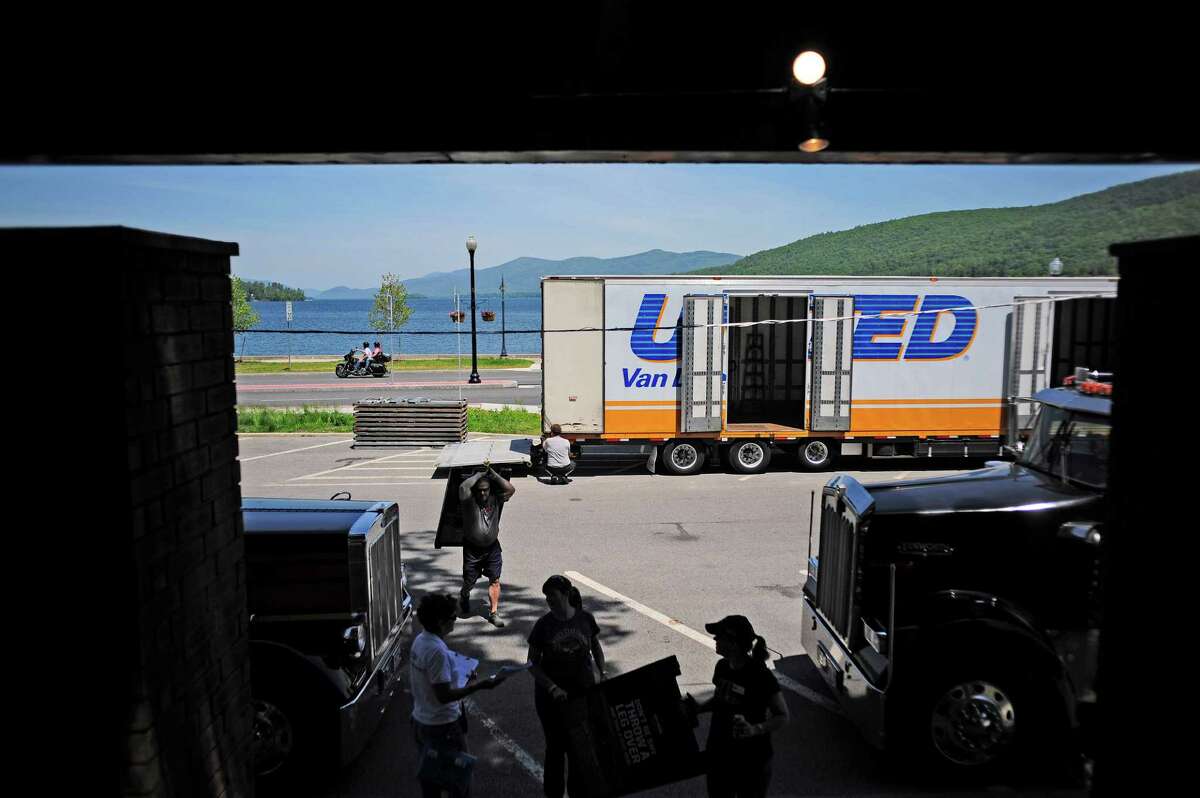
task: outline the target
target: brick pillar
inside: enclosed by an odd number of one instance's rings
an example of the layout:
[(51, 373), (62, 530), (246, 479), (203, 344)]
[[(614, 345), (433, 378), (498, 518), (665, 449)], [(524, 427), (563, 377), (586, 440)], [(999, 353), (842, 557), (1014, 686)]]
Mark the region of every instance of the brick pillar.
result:
[[(116, 227), (0, 230), (0, 251), (13, 254), (37, 273), (81, 275), (71, 286), (91, 305), (85, 333), (72, 341), (100, 364), (72, 397), (72, 425), (104, 466), (97, 478), (104, 485), (83, 513), (81, 559), (96, 556), (99, 588), (80, 592), (95, 597), (80, 634), (94, 636), (88, 662), (117, 662), (112, 676), (91, 680), (90, 691), (117, 696), (102, 734), (115, 740), (112, 784), (125, 796), (242, 796), (253, 794), (249, 749), (252, 731), (244, 566), (236, 434), (230, 263), (238, 245)], [(57, 493), (68, 506), (73, 498), (69, 487)]]

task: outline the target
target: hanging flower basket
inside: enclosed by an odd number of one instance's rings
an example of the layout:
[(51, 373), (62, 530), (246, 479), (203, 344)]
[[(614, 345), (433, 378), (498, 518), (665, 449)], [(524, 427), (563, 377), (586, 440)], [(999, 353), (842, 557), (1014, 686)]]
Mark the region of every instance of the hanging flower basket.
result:
[(449, 311), (449, 315), (452, 321), (456, 323), (461, 323), (465, 318), (465, 311), (457, 310), (453, 311)]
[(491, 310), (481, 310), (481, 316), (484, 321), (491, 322), (495, 320), (496, 316), (495, 312)]

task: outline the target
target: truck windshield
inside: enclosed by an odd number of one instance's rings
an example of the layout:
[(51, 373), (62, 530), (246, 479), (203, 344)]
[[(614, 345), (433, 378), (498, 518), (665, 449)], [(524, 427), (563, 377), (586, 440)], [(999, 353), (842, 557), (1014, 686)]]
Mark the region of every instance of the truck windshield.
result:
[(1111, 422), (1107, 417), (1079, 413), (1043, 404), (1033, 423), (1030, 436), (1019, 461), (1023, 464), (1067, 480), (1102, 489), (1106, 487)]

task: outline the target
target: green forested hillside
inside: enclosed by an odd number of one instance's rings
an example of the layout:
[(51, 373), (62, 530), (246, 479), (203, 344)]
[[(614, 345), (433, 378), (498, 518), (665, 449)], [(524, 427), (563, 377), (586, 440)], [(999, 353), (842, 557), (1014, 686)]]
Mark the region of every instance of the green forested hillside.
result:
[(1200, 233), (1200, 171), (1191, 171), (1122, 185), (1056, 203), (1038, 206), (934, 213), (816, 235), (777, 248), (756, 253), (727, 266), (703, 269), (690, 274), (829, 274), (884, 275), (997, 276), (1046, 275), (1048, 262), (1058, 256), (1063, 262), (1065, 276), (1115, 274), (1115, 260), (1106, 253), (1111, 243)]
[(243, 282), (246, 288), (249, 298), (255, 300), (280, 301), (290, 300), (295, 301), (302, 301), (306, 298), (304, 290), (289, 287), (277, 282), (271, 282), (252, 280), (244, 280)]

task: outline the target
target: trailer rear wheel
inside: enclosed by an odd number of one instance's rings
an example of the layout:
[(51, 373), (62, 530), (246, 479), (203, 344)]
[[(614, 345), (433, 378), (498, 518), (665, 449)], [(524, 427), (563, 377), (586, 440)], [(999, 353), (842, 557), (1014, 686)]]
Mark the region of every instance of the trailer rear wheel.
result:
[(797, 452), (797, 458), (802, 468), (811, 471), (821, 471), (830, 469), (836, 461), (840, 448), (836, 442), (818, 439), (813, 439), (800, 443)]
[(750, 474), (765, 472), (770, 462), (771, 452), (769, 445), (765, 441), (751, 440), (743, 440), (731, 445), (728, 450), (728, 460), (731, 467), (737, 472)]
[(665, 466), (671, 473), (679, 475), (688, 475), (696, 473), (703, 469), (706, 458), (706, 450), (703, 444), (685, 440), (675, 440), (668, 443), (663, 447), (662, 458)]

